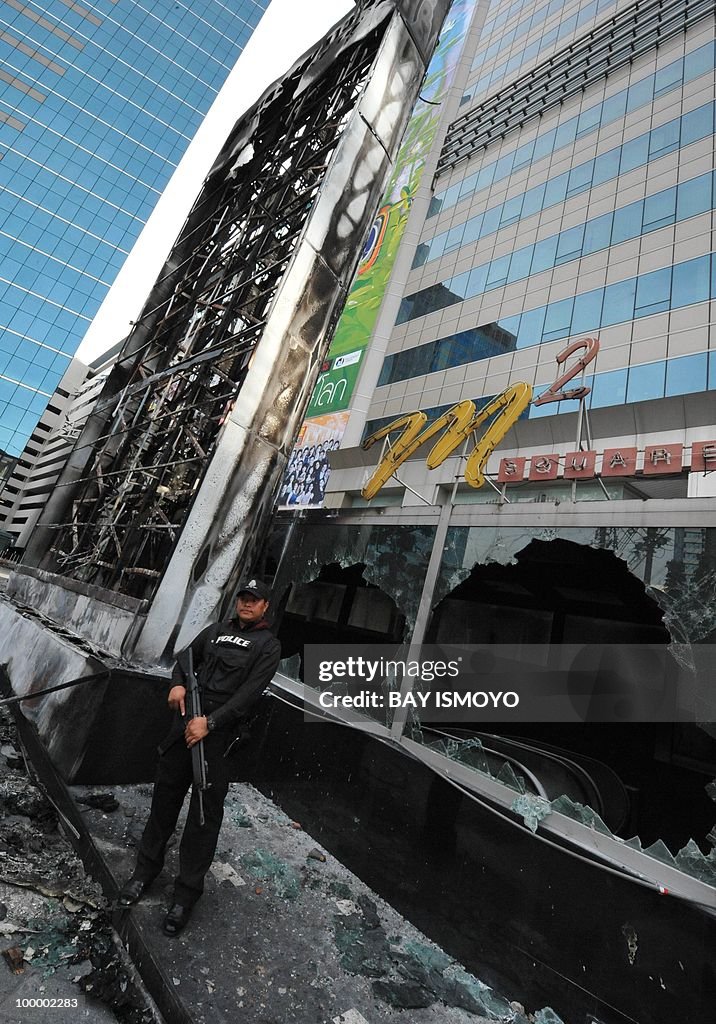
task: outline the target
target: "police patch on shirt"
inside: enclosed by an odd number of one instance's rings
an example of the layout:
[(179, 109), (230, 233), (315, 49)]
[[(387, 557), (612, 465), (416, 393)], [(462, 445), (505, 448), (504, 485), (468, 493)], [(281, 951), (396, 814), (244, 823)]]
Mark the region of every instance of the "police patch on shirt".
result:
[(245, 638), (239, 636), (228, 634), (230, 635), (223, 635), (216, 638), (214, 642), (215, 644), (222, 643), (231, 643), (241, 647), (249, 647), (253, 646), (253, 642)]

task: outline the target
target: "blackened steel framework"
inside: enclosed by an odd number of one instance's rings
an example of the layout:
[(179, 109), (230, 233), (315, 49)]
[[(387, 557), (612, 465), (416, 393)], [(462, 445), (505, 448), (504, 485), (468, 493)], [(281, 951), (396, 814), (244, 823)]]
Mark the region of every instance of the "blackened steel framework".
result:
[(268, 92), (237, 124), (216, 163), (38, 523), (26, 560), (74, 579), (148, 601), (147, 616), (127, 642), (125, 653), (147, 663), (167, 655), (225, 607), (242, 566), (249, 566), (260, 545), (289, 454), (344, 301), (350, 281), (447, 10), (450, 0), (366, 0)]
[[(338, 59), (327, 61), (322, 75), (297, 95), (309, 62), (302, 63), (223, 152), (189, 218), (174, 253), (170, 271), (160, 278), (114, 374), (125, 379), (106, 430), (95, 439), (93, 454), (82, 476), (72, 481), (74, 493), (69, 521), (57, 524), (52, 550), (55, 572), (144, 599), (151, 596), (180, 531), (200, 477), (226, 415), (241, 388), (250, 359), (265, 324), (267, 313), (320, 187), (328, 165), (374, 61), (386, 24), (384, 19), (365, 36), (349, 43)], [(359, 17), (356, 13), (343, 28), (349, 41)], [(312, 63), (331, 56), (329, 47), (311, 57)]]

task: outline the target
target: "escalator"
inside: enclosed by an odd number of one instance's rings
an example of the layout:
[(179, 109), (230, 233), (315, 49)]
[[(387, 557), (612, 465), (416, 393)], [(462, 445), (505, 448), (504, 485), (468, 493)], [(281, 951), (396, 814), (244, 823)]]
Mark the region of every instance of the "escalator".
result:
[(615, 772), (607, 765), (591, 757), (565, 750), (538, 740), (499, 735), (453, 726), (446, 729), (423, 728), (426, 743), (454, 740), (462, 743), (477, 739), (482, 745), (482, 751), (490, 774), (497, 778), (507, 763), (516, 775), (524, 780), (526, 791), (550, 801), (564, 795), (573, 801), (592, 808), (602, 819), (613, 833), (618, 834), (627, 824), (630, 818), (630, 802), (627, 790)]

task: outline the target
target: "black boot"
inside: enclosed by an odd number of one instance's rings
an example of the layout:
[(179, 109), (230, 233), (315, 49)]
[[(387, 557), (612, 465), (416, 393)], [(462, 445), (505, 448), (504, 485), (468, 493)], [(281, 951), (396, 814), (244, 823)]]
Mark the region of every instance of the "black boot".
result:
[(163, 926), (163, 930), (165, 934), (172, 936), (178, 935), (184, 929), (190, 918), (192, 910), (192, 906), (183, 906), (180, 904), (173, 904), (166, 915)]

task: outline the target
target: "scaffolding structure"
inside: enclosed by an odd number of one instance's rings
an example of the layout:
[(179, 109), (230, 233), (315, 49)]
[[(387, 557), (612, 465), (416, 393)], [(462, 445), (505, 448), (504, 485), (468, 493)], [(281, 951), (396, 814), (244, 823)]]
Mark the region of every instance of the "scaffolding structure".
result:
[[(137, 597), (150, 598), (180, 532), (220, 428), (240, 392), (251, 357), (263, 331), (269, 309), (323, 181), (327, 167), (372, 67), (386, 24), (384, 20), (345, 48), (338, 59), (329, 59), (341, 40), (331, 39), (282, 82), (282, 86), (232, 137), (193, 209), (164, 274), (157, 283), (114, 373), (125, 378), (104, 432), (94, 439), (94, 449), (82, 476), (72, 481), (74, 493), (68, 520), (54, 523), (53, 569), (60, 574)], [(343, 26), (343, 38), (351, 40), (362, 13), (357, 11)]]

